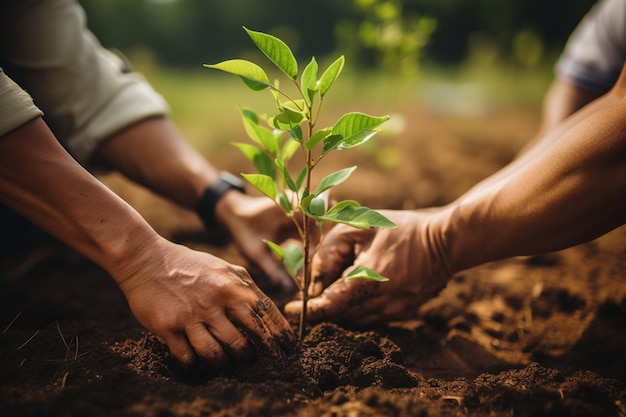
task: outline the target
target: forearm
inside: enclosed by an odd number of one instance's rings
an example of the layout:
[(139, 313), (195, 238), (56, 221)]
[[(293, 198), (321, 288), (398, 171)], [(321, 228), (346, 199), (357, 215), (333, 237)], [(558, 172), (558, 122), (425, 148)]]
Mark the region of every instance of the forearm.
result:
[(561, 249), (593, 239), (624, 223), (626, 216), (626, 200), (623, 196), (626, 189), (626, 104), (615, 94), (594, 107), (585, 109), (562, 125), (554, 134), (558, 136), (541, 152), (537, 152), (501, 179), (464, 195), (448, 207), (450, 215), (447, 231), (450, 257), (456, 271), (486, 262), (511, 256), (535, 254)]
[(544, 153), (557, 140), (572, 127), (585, 118), (601, 109), (611, 105), (610, 98), (597, 99), (599, 94), (585, 89), (564, 80), (556, 79), (551, 86), (543, 101), (542, 120), (541, 125), (535, 137), (530, 140), (513, 161), (489, 177), (478, 183), (468, 194), (478, 192), (485, 188), (506, 180)]
[(117, 133), (102, 144), (94, 156), (94, 162), (119, 171), (130, 179), (171, 200), (194, 211), (205, 188), (217, 179), (218, 172), (209, 162), (186, 142), (168, 119), (164, 117), (156, 117), (141, 121)]
[(142, 249), (159, 238), (139, 214), (87, 172), (66, 153), (41, 119), (37, 119), (0, 138), (0, 199), (35, 223), (106, 269), (115, 277), (123, 277), (125, 269), (132, 268), (132, 260), (137, 260)]
[[(188, 144), (168, 118), (164, 117), (156, 117), (141, 121), (119, 132), (101, 145), (94, 156), (94, 162), (118, 171), (133, 181), (140, 184), (189, 210), (196, 211), (201, 197), (207, 188), (217, 181), (219, 172), (206, 158)], [(239, 192), (226, 192), (215, 207), (216, 223), (232, 232), (234, 227), (242, 221), (238, 214), (242, 207), (251, 203)]]

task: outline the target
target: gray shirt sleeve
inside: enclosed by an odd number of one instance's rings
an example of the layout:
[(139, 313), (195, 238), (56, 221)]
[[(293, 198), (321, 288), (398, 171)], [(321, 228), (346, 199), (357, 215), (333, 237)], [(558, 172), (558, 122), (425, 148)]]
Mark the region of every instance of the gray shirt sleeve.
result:
[(139, 74), (132, 72), (118, 56), (103, 48), (92, 33), (87, 29), (84, 11), (75, 0), (7, 0), (0, 11), (0, 35), (4, 41), (0, 45), (0, 62), (6, 73), (33, 98), (35, 105), (43, 111), (45, 120), (57, 138), (80, 163), (87, 166), (91, 156), (100, 143), (111, 135), (136, 122), (153, 116), (166, 114), (168, 110), (166, 103)]
[(558, 76), (586, 88), (602, 92), (608, 91), (616, 81), (626, 60), (626, 0), (599, 0), (583, 19), (570, 37), (563, 52), (556, 65), (556, 71)]

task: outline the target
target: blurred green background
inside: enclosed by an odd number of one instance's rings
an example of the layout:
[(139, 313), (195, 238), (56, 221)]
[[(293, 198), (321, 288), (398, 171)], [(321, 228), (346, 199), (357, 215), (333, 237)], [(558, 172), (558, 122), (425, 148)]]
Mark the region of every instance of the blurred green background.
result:
[(338, 108), (358, 100), (360, 110), (365, 102), (397, 103), (418, 98), (433, 110), (470, 116), (483, 114), (491, 109), (509, 106), (538, 110), (538, 104), (553, 74), (553, 65), (571, 32), (596, 0), (317, 0), (313, 1), (257, 0), (80, 0), (87, 13), (88, 25), (106, 47), (119, 49), (127, 55), (134, 66), (145, 75), (170, 103), (173, 117), (187, 136), (206, 150), (223, 142), (219, 138), (232, 135), (233, 124), (240, 127), (237, 103), (252, 107), (272, 104), (269, 95), (254, 93), (244, 87), (238, 79), (202, 67), (202, 63), (213, 63), (232, 58), (248, 58), (268, 68), (267, 61), (256, 49), (241, 26), (277, 35), (290, 46), (301, 63), (308, 62), (314, 55), (322, 67), (342, 53), (346, 58), (346, 67), (331, 99)]
[[(374, 43), (385, 44), (387, 48), (403, 43), (404, 52), (411, 52), (411, 41), (424, 44), (423, 59), (430, 62), (456, 64), (485, 48), (502, 59), (514, 59), (525, 65), (534, 64), (542, 58), (548, 58), (561, 48), (566, 38), (594, 0), (317, 0), (313, 1), (269, 0), (81, 0), (88, 14), (90, 27), (104, 43), (128, 52), (137, 49), (148, 49), (164, 64), (179, 67), (196, 67), (205, 60), (222, 60), (249, 50), (251, 45), (240, 26), (276, 34), (289, 44), (300, 59), (340, 51), (351, 54), (350, 59), (362, 65), (376, 65), (381, 57)], [(403, 33), (412, 34), (412, 39), (402, 39)]]

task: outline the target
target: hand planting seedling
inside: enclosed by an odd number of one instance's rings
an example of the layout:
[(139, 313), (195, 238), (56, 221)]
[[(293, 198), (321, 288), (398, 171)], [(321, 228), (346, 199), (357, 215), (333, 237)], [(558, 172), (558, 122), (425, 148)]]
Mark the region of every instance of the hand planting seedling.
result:
[[(236, 59), (203, 66), (239, 76), (249, 88), (255, 91), (269, 90), (274, 97), (277, 113), (269, 117), (264, 117), (247, 108), (240, 108), (245, 130), (254, 144), (234, 143), (259, 172), (254, 174), (241, 174), (249, 183), (274, 202), (293, 221), (301, 239), (301, 245), (280, 246), (277, 242), (265, 241), (274, 254), (281, 260), (300, 291), (303, 302), (298, 334), (302, 340), (306, 322), (306, 308), (311, 280), (311, 259), (324, 238), (324, 222), (346, 224), (358, 228), (381, 227), (397, 227), (394, 223), (376, 211), (360, 205), (356, 200), (341, 201), (329, 207), (327, 195), (332, 188), (345, 181), (355, 171), (355, 166), (339, 170), (326, 176), (316, 185), (312, 185), (312, 172), (330, 151), (349, 149), (365, 143), (377, 133), (377, 129), (388, 117), (375, 117), (356, 112), (344, 114), (332, 127), (316, 128), (318, 117), (327, 93), (343, 69), (344, 57), (339, 57), (318, 77), (319, 68), (314, 56), (299, 75), (298, 64), (291, 50), (282, 40), (267, 34), (250, 30), (244, 27), (253, 42), (293, 83), (298, 94), (294, 98), (282, 88), (277, 80), (272, 83), (263, 68), (247, 60)], [(387, 278), (366, 267), (361, 266), (351, 271), (344, 279), (360, 278), (383, 282)], [(289, 160), (299, 150), (303, 153), (305, 163), (293, 177), (288, 168)], [(298, 214), (303, 215), (303, 221), (297, 221)]]

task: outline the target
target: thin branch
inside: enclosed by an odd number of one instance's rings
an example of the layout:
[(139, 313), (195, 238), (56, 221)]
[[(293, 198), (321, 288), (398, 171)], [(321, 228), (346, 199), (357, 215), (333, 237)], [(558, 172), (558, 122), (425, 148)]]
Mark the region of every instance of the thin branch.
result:
[(60, 336), (63, 343), (66, 348), (66, 351), (69, 350), (69, 347), (64, 336), (61, 331), (60, 326), (57, 320), (56, 325), (56, 326), (58, 333)]
[(300, 111), (304, 110), (298, 106), (297, 102), (293, 99), (287, 94), (281, 90), (274, 87), (275, 86), (270, 85), (269, 88), (275, 91), (286, 98), (287, 98), (287, 100), (294, 104)]
[(63, 375), (60, 386), (61, 389), (64, 389), (66, 384), (67, 378), (69, 374), (69, 371)]
[(11, 321), (5, 328), (2, 333), (3, 334), (5, 334), (8, 330), (15, 322), (20, 316), (22, 313), (23, 312), (19, 312)]
[(75, 337), (76, 341), (76, 345), (75, 349), (74, 360), (77, 360), (78, 356), (79, 346), (79, 339), (78, 335)]
[(19, 350), (20, 350), (30, 342), (39, 332), (39, 330), (37, 330), (32, 336), (21, 345), (16, 349)]

